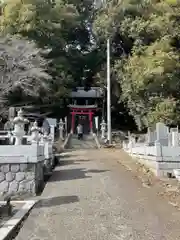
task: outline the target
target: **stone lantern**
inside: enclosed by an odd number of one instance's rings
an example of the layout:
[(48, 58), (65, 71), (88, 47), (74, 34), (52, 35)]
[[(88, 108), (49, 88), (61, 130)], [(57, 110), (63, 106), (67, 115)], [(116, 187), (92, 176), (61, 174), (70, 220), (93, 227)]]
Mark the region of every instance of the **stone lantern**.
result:
[(45, 144), (48, 143), (52, 143), (52, 137), (45, 132), (42, 138), (43, 140), (44, 145)]
[(59, 129), (60, 139), (64, 140), (63, 139), (64, 125), (64, 123), (61, 118), (59, 124)]
[(47, 139), (49, 143), (52, 143), (53, 141), (53, 139), (51, 135), (47, 135)]
[(39, 134), (40, 130), (40, 127), (39, 129), (38, 124), (36, 120), (33, 124), (32, 128), (31, 129), (31, 136), (32, 138), (31, 139), (32, 143), (36, 143), (39, 142), (40, 138)]
[(15, 145), (21, 145), (22, 143), (23, 136), (25, 135), (24, 126), (25, 124), (29, 122), (27, 118), (26, 120), (23, 116), (23, 112), (21, 108), (18, 112), (17, 117), (15, 117), (13, 121), (14, 125), (14, 129), (13, 134), (15, 137)]
[(101, 139), (105, 139), (105, 138), (106, 124), (104, 119), (103, 119), (100, 125), (101, 125)]

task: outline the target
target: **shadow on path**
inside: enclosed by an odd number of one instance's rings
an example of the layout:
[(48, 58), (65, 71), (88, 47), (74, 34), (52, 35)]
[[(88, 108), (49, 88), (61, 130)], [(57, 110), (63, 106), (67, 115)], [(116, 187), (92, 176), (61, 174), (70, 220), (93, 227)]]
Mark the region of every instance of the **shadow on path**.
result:
[(60, 154), (59, 158), (60, 156), (60, 159), (67, 158), (71, 158), (76, 156), (77, 155), (65, 154)]
[(78, 160), (75, 161), (81, 163), (85, 162), (89, 162), (91, 160), (82, 159), (80, 159)]
[(49, 182), (64, 181), (68, 180), (83, 179), (91, 178), (91, 176), (86, 176), (86, 174), (91, 173), (100, 173), (110, 171), (108, 170), (87, 170), (84, 168), (78, 168), (74, 169), (57, 170), (53, 172), (53, 176), (49, 179)]
[(91, 169), (93, 170), (89, 170), (86, 172), (91, 173), (99, 173), (108, 172), (110, 170), (101, 170)]
[(60, 170), (56, 170), (53, 172), (53, 176), (49, 179), (49, 182), (63, 181), (76, 179), (91, 178), (85, 175), (86, 173), (85, 168), (75, 168), (77, 169), (72, 169)]
[(75, 195), (71, 195), (73, 196), (59, 196), (45, 199), (41, 199), (35, 206), (35, 208), (47, 207), (58, 206), (64, 204), (68, 204), (72, 203), (79, 202), (79, 197)]
[(81, 164), (79, 163), (74, 160), (60, 160), (59, 162), (59, 166), (64, 166), (74, 164), (72, 165), (77, 165)]

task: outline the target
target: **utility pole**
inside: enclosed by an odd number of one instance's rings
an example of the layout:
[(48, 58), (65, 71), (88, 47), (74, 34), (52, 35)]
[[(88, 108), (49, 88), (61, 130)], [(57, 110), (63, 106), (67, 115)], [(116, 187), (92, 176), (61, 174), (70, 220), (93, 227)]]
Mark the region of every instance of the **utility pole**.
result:
[(111, 90), (110, 73), (110, 39), (108, 39), (107, 42), (107, 133), (108, 133), (107, 135), (107, 139), (110, 145), (111, 143)]
[[(110, 73), (110, 39), (108, 39), (107, 42), (107, 131), (108, 131), (107, 135), (107, 139), (109, 143), (110, 145), (112, 140), (111, 137), (111, 106), (111, 90)], [(96, 8), (107, 7), (107, 1), (105, 0), (95, 0), (95, 4)]]

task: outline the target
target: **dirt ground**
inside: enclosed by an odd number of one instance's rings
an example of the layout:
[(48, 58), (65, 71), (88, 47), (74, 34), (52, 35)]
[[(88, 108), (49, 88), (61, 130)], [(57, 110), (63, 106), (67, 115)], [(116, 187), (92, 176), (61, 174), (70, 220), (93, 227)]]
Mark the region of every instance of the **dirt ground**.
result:
[(141, 164), (135, 159), (131, 157), (125, 152), (123, 150), (113, 149), (106, 149), (107, 153), (111, 155), (121, 164), (127, 168), (127, 170), (131, 171), (133, 173), (134, 177), (140, 179), (142, 183), (143, 186), (147, 188), (153, 188), (155, 192), (156, 191), (157, 195), (158, 195), (164, 198), (175, 207), (180, 208), (180, 183), (174, 178), (162, 178), (160, 179), (153, 174), (145, 165)]

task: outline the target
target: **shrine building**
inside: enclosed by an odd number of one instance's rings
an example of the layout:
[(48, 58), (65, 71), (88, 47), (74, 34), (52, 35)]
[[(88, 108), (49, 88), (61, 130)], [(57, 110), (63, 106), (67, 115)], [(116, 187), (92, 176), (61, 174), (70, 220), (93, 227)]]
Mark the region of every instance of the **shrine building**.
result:
[(76, 132), (76, 128), (79, 123), (83, 125), (83, 129), (85, 134), (87, 134), (93, 131), (94, 131), (95, 122), (93, 117), (97, 116), (101, 108), (100, 106), (102, 101), (103, 95), (102, 89), (98, 87), (91, 87), (91, 89), (87, 91), (85, 91), (83, 87), (79, 87), (75, 90), (77, 91), (72, 91), (69, 98), (70, 98), (70, 103), (68, 107), (69, 107), (70, 111), (70, 115), (68, 119), (69, 125), (69, 129), (71, 133), (75, 133)]

